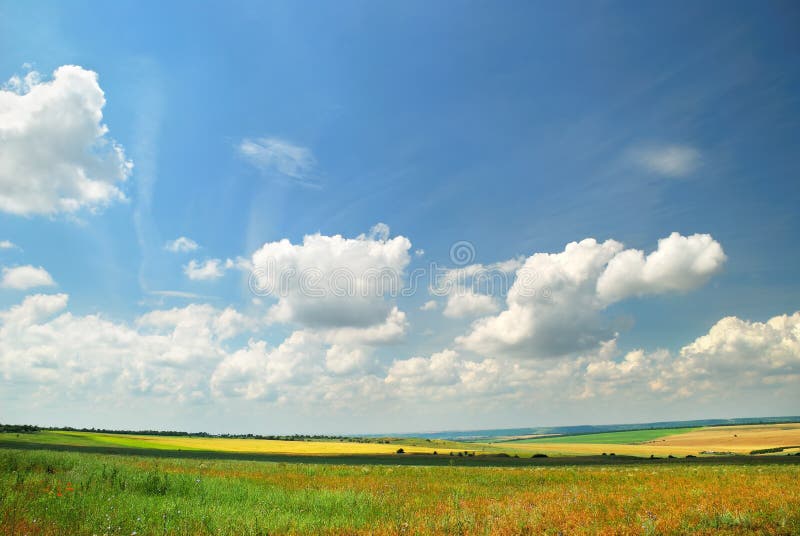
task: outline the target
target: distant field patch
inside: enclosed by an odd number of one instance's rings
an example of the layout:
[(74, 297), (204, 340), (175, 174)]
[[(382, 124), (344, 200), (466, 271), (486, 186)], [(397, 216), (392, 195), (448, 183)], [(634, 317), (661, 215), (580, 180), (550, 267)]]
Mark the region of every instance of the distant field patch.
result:
[(577, 443), (600, 444), (633, 444), (642, 443), (665, 437), (690, 432), (699, 429), (691, 426), (690, 428), (672, 428), (611, 432), (587, 434), (564, 436), (553, 436), (537, 438), (523, 439), (512, 442), (514, 443), (567, 443), (572, 444)]
[(659, 444), (666, 446), (683, 447), (702, 447), (708, 450), (740, 452), (748, 452), (753, 450), (800, 445), (800, 423), (789, 423), (785, 424), (755, 425), (709, 427), (698, 429), (689, 433), (664, 438)]

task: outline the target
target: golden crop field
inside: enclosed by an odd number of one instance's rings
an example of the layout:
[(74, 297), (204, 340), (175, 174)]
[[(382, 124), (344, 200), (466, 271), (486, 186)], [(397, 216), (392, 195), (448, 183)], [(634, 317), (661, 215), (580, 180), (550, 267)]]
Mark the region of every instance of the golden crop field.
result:
[[(793, 447), (800, 446), (800, 423), (780, 424), (707, 427), (680, 433), (649, 441), (621, 444), (616, 442), (598, 443), (585, 442), (588, 436), (565, 436), (562, 441), (556, 442), (555, 438), (549, 438), (553, 442), (515, 442), (511, 444), (515, 450), (544, 453), (550, 455), (595, 455), (605, 453), (614, 453), (620, 455), (665, 457), (669, 455), (678, 456), (694, 455), (699, 456), (704, 452), (747, 454), (754, 450), (782, 447)], [(795, 448), (783, 452), (794, 452), (799, 449)], [(602, 434), (608, 436), (613, 434)]]
[[(54, 445), (70, 445), (87, 447), (98, 446), (167, 450), (210, 451), (219, 452), (283, 455), (324, 456), (349, 455), (381, 455), (394, 454), (401, 447), (407, 454), (448, 454), (452, 451), (464, 450), (460, 444), (445, 441), (405, 440), (394, 440), (390, 443), (325, 440), (303, 441), (256, 439), (212, 438), (176, 436), (165, 436), (79, 432), (46, 431), (33, 434), (0, 434), (0, 440), (24, 443), (38, 443)], [(470, 451), (482, 452), (491, 446), (470, 446)]]
[[(171, 437), (129, 436), (146, 448), (150, 444), (177, 449), (185, 448), (210, 451), (273, 454), (332, 455), (393, 454), (401, 447), (408, 453), (423, 453), (430, 454), (437, 450), (435, 447), (424, 447), (398, 443), (394, 444), (364, 443), (332, 441), (301, 441), (246, 439)], [(442, 453), (449, 453), (449, 449), (437, 449)]]
[(800, 423), (788, 423), (788, 424), (711, 427), (676, 435), (653, 441), (654, 446), (673, 448), (690, 448), (725, 452), (748, 453), (752, 450), (792, 446), (800, 446)]

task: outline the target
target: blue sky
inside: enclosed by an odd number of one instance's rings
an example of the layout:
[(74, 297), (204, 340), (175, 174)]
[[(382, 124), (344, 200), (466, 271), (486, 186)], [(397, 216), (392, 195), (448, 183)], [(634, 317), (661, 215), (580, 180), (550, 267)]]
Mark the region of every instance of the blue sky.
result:
[[(379, 5), (372, 3), (184, 3), (0, 2), (0, 74), (9, 97), (0, 104), (0, 238), (13, 244), (0, 250), (4, 275), (0, 421), (265, 432), (315, 431), (358, 432), (740, 416), (796, 413), (800, 362), (798, 184), (800, 10), (792, 3), (488, 3)], [(294, 267), (367, 268), (365, 257), (397, 271), (404, 282), (415, 268), (457, 267), (450, 255), (452, 243), (467, 240), (483, 267), (515, 259), (517, 264), (501, 270), (512, 284), (528, 258), (552, 303), (524, 302), (520, 316), (504, 292), (452, 300), (421, 288), (410, 297), (379, 296), (370, 301), (255, 296), (248, 285), (255, 261), (276, 253), (282, 238), (298, 247), (283, 259)], [(52, 104), (43, 131), (36, 130), (34, 86), (59, 94), (105, 95), (105, 105)], [(604, 253), (580, 242), (594, 264), (572, 287), (563, 282), (579, 261), (565, 256), (533, 261), (535, 253), (557, 254), (588, 237), (608, 244)], [(74, 186), (65, 169), (113, 188), (96, 198), (58, 205)], [(50, 303), (53, 312), (14, 328), (24, 299), (68, 294), (68, 304)], [(88, 118), (93, 110), (109, 132), (89, 135), (61, 117)], [(72, 162), (59, 134), (77, 142), (86, 134), (88, 161)], [(240, 316), (230, 336), (216, 332), (228, 307)], [(198, 249), (172, 253), (164, 245), (182, 236), (193, 240)], [(104, 335), (56, 345), (58, 340), (92, 326)], [(375, 338), (366, 331), (386, 324), (399, 332)], [(69, 81), (53, 73), (67, 65), (80, 66)], [(192, 279), (189, 261), (211, 270)], [(38, 72), (28, 85), (10, 82)], [(111, 139), (125, 156), (107, 153)]]

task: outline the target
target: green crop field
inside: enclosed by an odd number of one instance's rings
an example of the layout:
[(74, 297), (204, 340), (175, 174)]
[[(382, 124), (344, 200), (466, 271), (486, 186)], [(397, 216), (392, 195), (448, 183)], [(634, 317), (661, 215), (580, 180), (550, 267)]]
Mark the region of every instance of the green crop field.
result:
[(580, 443), (603, 444), (631, 444), (640, 443), (687, 432), (699, 429), (695, 427), (687, 428), (675, 428), (653, 429), (600, 433), (574, 435), (566, 436), (558, 436), (513, 440), (512, 443)]

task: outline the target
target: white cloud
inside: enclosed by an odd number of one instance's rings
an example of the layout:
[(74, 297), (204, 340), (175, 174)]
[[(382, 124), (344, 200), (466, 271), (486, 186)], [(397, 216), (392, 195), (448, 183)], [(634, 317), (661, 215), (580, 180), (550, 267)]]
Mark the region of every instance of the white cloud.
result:
[(118, 186), (131, 174), (132, 164), (126, 158), (123, 148), (107, 136), (108, 128), (102, 123), (105, 98), (95, 73), (77, 66), (67, 65), (55, 70), (52, 81), (41, 82), (37, 73), (30, 73), (23, 79), (14, 76), (0, 91), (0, 180), (0, 211), (19, 215), (73, 213), (84, 208), (95, 210), (126, 198)]
[(408, 324), (405, 313), (394, 306), (388, 313), (381, 323), (363, 327), (351, 326), (345, 326), (331, 327), (327, 329), (317, 329), (317, 333), (329, 344), (348, 345), (380, 345), (393, 344), (401, 341), (406, 335)]
[(202, 262), (191, 260), (188, 264), (184, 266), (184, 272), (190, 280), (210, 280), (217, 279), (223, 276), (227, 267), (231, 261), (223, 261), (219, 259), (209, 259)]
[(254, 274), (253, 286), (256, 292), (277, 298), (277, 303), (270, 309), (269, 316), (272, 321), (320, 327), (363, 327), (383, 322), (391, 312), (393, 305), (389, 298), (398, 294), (401, 288), (404, 269), (409, 263), (410, 240), (401, 236), (389, 238), (389, 229), (385, 227), (373, 232), (368, 236), (362, 235), (355, 238), (345, 238), (340, 235), (328, 236), (318, 234), (304, 236), (302, 244), (293, 244), (286, 239), (265, 244), (251, 255)]
[(485, 294), (476, 293), (469, 289), (461, 289), (454, 291), (448, 295), (446, 306), (443, 312), (444, 315), (451, 318), (458, 318), (479, 316), (489, 314), (498, 311), (499, 306), (493, 297)]
[(388, 397), (407, 401), (430, 400), (482, 407), (492, 404), (530, 404), (537, 401), (566, 404), (595, 404), (587, 400), (600, 399), (622, 405), (633, 398), (641, 405), (651, 407), (679, 400), (729, 404), (743, 400), (760, 401), (775, 399), (800, 401), (800, 311), (791, 315), (776, 316), (764, 323), (747, 321), (734, 317), (723, 318), (704, 335), (682, 348), (678, 354), (662, 349), (650, 351), (639, 349), (620, 354), (613, 339), (588, 352), (573, 355), (571, 359), (555, 361), (520, 360), (511, 358), (467, 358), (454, 350), (446, 349), (430, 356), (394, 360), (384, 377)]
[(325, 358), (325, 367), (331, 373), (337, 375), (347, 375), (359, 372), (363, 372), (370, 365), (372, 361), (367, 352), (362, 348), (348, 348), (337, 345), (333, 345), (326, 351)]
[(419, 309), (423, 311), (427, 311), (436, 310), (438, 307), (438, 303), (434, 300), (429, 300), (424, 303)]
[(293, 333), (276, 348), (269, 348), (264, 341), (251, 341), (248, 346), (235, 352), (218, 365), (211, 377), (210, 383), (213, 394), (218, 397), (241, 397), (247, 399), (268, 399), (275, 400), (281, 392), (295, 385), (307, 383), (322, 370), (322, 361), (314, 358), (320, 354), (319, 344), (315, 337), (305, 331), (298, 331)]
[(260, 328), (260, 322), (231, 308), (220, 309), (204, 304), (148, 312), (129, 325), (94, 315), (75, 315), (66, 310), (68, 298), (66, 294), (40, 295), (27, 296), (21, 303), (0, 312), (0, 377), (5, 382), (36, 385), (37, 396), (81, 398), (119, 403), (142, 394), (183, 402), (213, 398), (241, 398), (295, 406), (334, 407), (361, 410), (379, 399), (414, 404), (422, 400), (454, 404), (458, 407), (504, 407), (535, 402), (585, 404), (587, 399), (625, 400), (635, 396), (637, 401), (658, 403), (676, 399), (697, 400), (764, 399), (768, 397), (797, 397), (800, 380), (800, 314), (776, 316), (763, 324), (730, 317), (721, 319), (707, 333), (682, 348), (680, 352), (633, 350), (620, 356), (613, 340), (569, 360), (547, 361), (467, 357), (449, 347), (428, 357), (416, 356), (382, 365), (374, 356), (375, 347), (396, 339), (388, 335), (405, 322), (398, 310), (382, 329), (296, 330), (275, 346), (253, 339), (239, 347), (237, 336)]
[(452, 385), (459, 381), (458, 366), (459, 368), (458, 354), (452, 350), (446, 349), (440, 352), (432, 354), (430, 358), (418, 357), (394, 361), (387, 373), (385, 381), (390, 384), (402, 384), (414, 386), (427, 385)]
[(182, 236), (174, 240), (169, 241), (165, 244), (164, 248), (169, 251), (174, 252), (188, 252), (197, 250), (199, 246), (195, 241), (186, 237)]
[(661, 293), (673, 291), (688, 291), (705, 284), (710, 277), (720, 271), (726, 259), (722, 247), (709, 234), (697, 234), (685, 237), (673, 232), (669, 237), (658, 240), (658, 249), (646, 256), (642, 250), (629, 249), (621, 252), (609, 261), (608, 265), (598, 280), (597, 289), (599, 297), (609, 303), (615, 302), (636, 295)]
[(43, 267), (36, 267), (29, 265), (15, 267), (11, 268), (4, 267), (2, 271), (2, 279), (0, 279), (0, 287), (21, 290), (37, 287), (50, 286), (54, 286), (55, 283), (50, 274)]
[(261, 138), (246, 138), (238, 145), (238, 153), (263, 173), (276, 178), (284, 178), (301, 184), (312, 185), (316, 183), (314, 172), (316, 161), (310, 149), (293, 144), (285, 140), (273, 137), (265, 137)]
[(1, 241), (0, 242), (0, 249), (18, 249), (18, 246), (12, 242), (8, 240), (3, 240)]
[(537, 253), (528, 258), (520, 269), (506, 299), (506, 309), (498, 314), (475, 321), (468, 333), (455, 339), (459, 346), (478, 353), (493, 356), (504, 355), (531, 358), (553, 357), (597, 348), (600, 343), (613, 339), (615, 335), (599, 313), (609, 305), (629, 296), (691, 289), (703, 284), (726, 260), (721, 246), (708, 235), (693, 235), (685, 238), (675, 233), (659, 242), (659, 248), (645, 259), (641, 250), (624, 250), (622, 244), (613, 240), (600, 243), (593, 239), (569, 243), (563, 252), (553, 254)]
[(22, 303), (0, 313), (0, 375), (5, 381), (34, 382), (39, 390), (49, 390), (55, 396), (67, 395), (88, 398), (105, 398), (116, 401), (119, 396), (132, 393), (146, 393), (181, 400), (190, 400), (207, 396), (209, 379), (215, 367), (227, 354), (222, 342), (254, 327), (252, 321), (230, 308), (221, 311), (207, 305), (191, 305), (187, 307), (147, 313), (139, 318), (133, 326), (108, 320), (98, 315), (78, 316), (66, 311), (68, 299), (66, 294), (28, 296)]
[(691, 147), (676, 145), (665, 145), (637, 149), (631, 152), (634, 162), (650, 172), (668, 177), (683, 177), (692, 173), (699, 165), (701, 158), (699, 151)]
[(800, 311), (791, 315), (776, 316), (763, 323), (746, 321), (735, 317), (726, 317), (717, 322), (707, 333), (681, 349), (677, 356), (665, 350), (649, 352), (640, 349), (629, 352), (622, 360), (605, 359), (590, 364), (586, 367), (584, 397), (609, 396), (619, 392), (641, 396), (649, 395), (671, 398), (693, 398), (698, 400), (723, 397), (740, 396), (746, 391), (760, 390), (783, 396), (798, 392), (797, 387), (800, 382)]
[(368, 382), (377, 366), (373, 356), (375, 347), (398, 342), (405, 334), (407, 328), (406, 315), (395, 307), (382, 324), (361, 328), (350, 327), (323, 329), (304, 329), (295, 331), (276, 347), (271, 349), (264, 341), (250, 341), (248, 346), (225, 358), (214, 371), (211, 380), (212, 390), (217, 397), (241, 397), (247, 399), (278, 400), (289, 396), (304, 397), (319, 396), (314, 390), (337, 390), (335, 377), (358, 376)]

